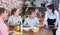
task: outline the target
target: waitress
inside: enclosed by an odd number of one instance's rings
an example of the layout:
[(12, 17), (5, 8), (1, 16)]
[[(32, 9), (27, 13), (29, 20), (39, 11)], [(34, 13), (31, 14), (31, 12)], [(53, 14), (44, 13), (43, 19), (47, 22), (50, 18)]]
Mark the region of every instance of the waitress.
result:
[(44, 21), (44, 25), (47, 25), (45, 26), (49, 28), (49, 25), (55, 29), (52, 29), (53, 33), (53, 35), (56, 35), (56, 31), (55, 26), (56, 28), (59, 22), (59, 13), (54, 9), (54, 5), (51, 4), (51, 5), (46, 6), (47, 12), (46, 10)]

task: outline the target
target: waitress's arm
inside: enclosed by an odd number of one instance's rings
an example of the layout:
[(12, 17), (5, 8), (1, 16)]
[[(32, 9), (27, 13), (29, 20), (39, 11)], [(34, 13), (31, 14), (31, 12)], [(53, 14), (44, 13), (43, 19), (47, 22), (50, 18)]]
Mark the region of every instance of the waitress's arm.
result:
[(55, 12), (56, 16), (56, 20), (55, 25), (56, 27), (59, 23), (59, 15), (58, 11)]

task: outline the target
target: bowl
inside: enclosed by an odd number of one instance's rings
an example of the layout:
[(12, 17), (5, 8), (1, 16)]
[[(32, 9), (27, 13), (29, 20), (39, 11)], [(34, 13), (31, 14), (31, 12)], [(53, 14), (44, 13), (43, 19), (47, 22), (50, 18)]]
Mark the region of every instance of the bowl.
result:
[(31, 28), (26, 28), (26, 27), (22, 29), (25, 31), (29, 31), (30, 29)]
[(33, 27), (31, 27), (32, 31), (34, 32), (38, 32), (39, 30), (39, 28)]

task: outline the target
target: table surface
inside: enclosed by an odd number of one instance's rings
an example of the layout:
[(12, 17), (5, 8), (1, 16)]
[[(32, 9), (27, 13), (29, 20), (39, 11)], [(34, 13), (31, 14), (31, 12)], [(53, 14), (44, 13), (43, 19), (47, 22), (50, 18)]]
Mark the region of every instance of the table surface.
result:
[(23, 34), (21, 35), (53, 35), (52, 31), (44, 28), (39, 28), (41, 29), (37, 32), (34, 32), (31, 30), (27, 32), (28, 31), (23, 31)]

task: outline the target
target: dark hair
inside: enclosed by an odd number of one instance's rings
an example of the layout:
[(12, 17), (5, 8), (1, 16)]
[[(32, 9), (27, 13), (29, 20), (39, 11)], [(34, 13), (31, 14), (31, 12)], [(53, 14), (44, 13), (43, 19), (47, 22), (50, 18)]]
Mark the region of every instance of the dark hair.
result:
[(11, 13), (13, 16), (14, 12), (16, 12), (17, 8), (15, 8), (11, 10)]
[(5, 8), (1, 8), (0, 6), (0, 15), (5, 12)]
[(28, 13), (30, 15), (34, 12), (36, 11), (32, 10), (29, 10)]
[(54, 14), (54, 9), (55, 11), (54, 4), (52, 4), (47, 6), (49, 9), (52, 9), (52, 13)]

